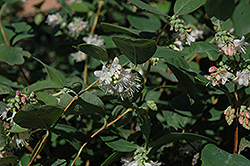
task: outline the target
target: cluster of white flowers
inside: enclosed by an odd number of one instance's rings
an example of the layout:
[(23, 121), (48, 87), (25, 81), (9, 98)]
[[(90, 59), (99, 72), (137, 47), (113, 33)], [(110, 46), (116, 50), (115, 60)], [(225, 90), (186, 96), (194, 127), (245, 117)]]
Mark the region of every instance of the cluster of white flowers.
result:
[(134, 92), (138, 92), (141, 87), (141, 80), (138, 73), (132, 73), (131, 69), (125, 69), (119, 64), (119, 60), (116, 56), (108, 69), (106, 66), (102, 66), (102, 70), (93, 72), (95, 73), (93, 74), (100, 79), (99, 82), (99, 87), (100, 87), (105, 90), (106, 94), (107, 92), (113, 95), (117, 95), (123, 100), (128, 97), (131, 96), (133, 97)]
[(11, 139), (11, 146), (15, 148), (20, 148), (26, 145), (28, 145), (28, 142), (26, 142), (30, 139), (30, 135), (28, 131), (26, 129), (24, 132), (16, 133)]
[[(141, 166), (140, 163), (139, 165), (137, 161), (131, 161), (124, 159), (121, 160), (124, 162), (123, 166)], [(150, 161), (145, 163), (144, 162), (144, 166), (160, 166), (161, 164), (161, 163)]]
[(78, 37), (81, 32), (82, 30), (83, 32), (83, 30), (88, 28), (88, 21), (83, 21), (83, 19), (79, 17), (76, 18), (75, 16), (72, 21), (72, 22), (69, 23), (67, 27), (69, 31), (69, 35), (70, 33), (74, 38), (75, 36)]
[(80, 51), (73, 53), (71, 53), (71, 55), (72, 59), (77, 62), (80, 62), (86, 60), (87, 55), (84, 53)]
[(48, 16), (45, 22), (49, 25), (53, 27), (54, 27), (60, 24), (63, 20), (63, 19), (59, 13), (54, 14), (48, 15)]
[(210, 83), (214, 86), (218, 85), (220, 84), (225, 85), (226, 82), (230, 80), (229, 79), (233, 76), (233, 74), (229, 72), (225, 69), (222, 67), (218, 69), (214, 66), (212, 66), (211, 68), (210, 66), (209, 72), (212, 74), (208, 75), (205, 75), (205, 78), (211, 81), (208, 82), (208, 84)]
[(249, 71), (245, 71), (239, 72), (237, 70), (236, 76), (233, 80), (234, 83), (238, 83), (240, 85), (248, 86), (249, 84), (250, 76), (250, 72)]
[(192, 30), (190, 34), (192, 36), (196, 39), (204, 39), (203, 35), (205, 32), (205, 25), (199, 25), (196, 27), (197, 26), (192, 27)]
[(96, 35), (98, 34), (92, 35), (90, 34), (89, 36), (83, 37), (83, 41), (84, 41), (88, 44), (90, 44), (95, 45), (100, 47), (105, 48), (104, 41), (104, 39), (100, 36)]
[(147, 154), (148, 154), (150, 150), (151, 149), (147, 150), (143, 147), (138, 147), (136, 151), (134, 152), (133, 161), (131, 157), (129, 158), (122, 158), (123, 163), (124, 162), (123, 166), (159, 166), (162, 164), (158, 162), (153, 162), (153, 161), (148, 159)]
[(221, 31), (215, 34), (215, 41), (217, 41), (217, 45), (222, 53), (231, 57), (237, 53), (242, 53), (246, 54), (246, 50), (245, 46), (249, 45), (249, 43), (245, 42), (245, 37), (243, 36), (242, 35), (241, 39), (235, 39), (235, 35), (234, 37), (231, 33), (235, 30), (233, 28), (228, 31)]
[(173, 43), (179, 47), (178, 49), (175, 45), (171, 46), (175, 49), (182, 51), (184, 49), (183, 45), (191, 45), (191, 43), (195, 42), (196, 39), (190, 34), (189, 33), (193, 30), (187, 26), (183, 24), (185, 20), (177, 18), (180, 17), (176, 14), (171, 17), (170, 24), (170, 30), (176, 32), (173, 37), (177, 40)]

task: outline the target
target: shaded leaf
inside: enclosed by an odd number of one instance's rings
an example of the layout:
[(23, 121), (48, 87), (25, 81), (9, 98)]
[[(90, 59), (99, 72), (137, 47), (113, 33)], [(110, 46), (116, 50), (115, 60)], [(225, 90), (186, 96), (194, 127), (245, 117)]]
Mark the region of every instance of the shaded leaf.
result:
[(56, 105), (57, 104), (57, 100), (56, 97), (53, 96), (48, 94), (49, 93), (43, 92), (37, 92), (36, 94), (36, 98), (39, 100), (43, 101), (46, 105)]
[(0, 164), (12, 164), (10, 163), (14, 164), (17, 164), (19, 159), (18, 158), (18, 157), (13, 155), (9, 155), (9, 156), (1, 158), (0, 159)]
[(70, 8), (71, 8), (77, 12), (81, 13), (85, 13), (89, 11), (91, 6), (91, 3), (87, 2), (88, 1), (84, 1), (80, 3), (72, 3), (70, 4)]
[(117, 25), (112, 24), (108, 23), (101, 23), (102, 28), (107, 31), (115, 32), (124, 33), (131, 34), (139, 36), (141, 35), (139, 35), (140, 31), (139, 30), (128, 28)]
[(120, 152), (115, 152), (111, 154), (101, 165), (102, 166), (110, 166), (113, 162), (118, 161), (120, 161), (123, 154)]
[(214, 16), (218, 19), (225, 21), (233, 14), (234, 8), (235, 7), (234, 0), (207, 0), (205, 7), (206, 12), (208, 16), (208, 17), (212, 18)]
[[(114, 120), (120, 116), (121, 114), (127, 110), (123, 105), (117, 105), (113, 110), (111, 114), (111, 116), (109, 120), (109, 122), (113, 121)], [(128, 124), (131, 121), (132, 117), (132, 112), (129, 112), (126, 114), (114, 124), (117, 127)]]
[(36, 92), (48, 89), (58, 89), (62, 87), (52, 82), (52, 81), (48, 79), (46, 80), (39, 81), (35, 83), (34, 83), (24, 89), (27, 91), (32, 92)]
[(62, 86), (66, 83), (66, 79), (64, 75), (59, 71), (54, 68), (51, 67), (47, 65), (40, 60), (36, 58), (33, 58), (42, 64), (45, 68), (47, 72), (48, 76), (52, 82), (58, 85)]
[(55, 123), (56, 121), (61, 115), (63, 111), (59, 108), (55, 106), (51, 106), (47, 105), (46, 106), (34, 105), (27, 105), (22, 108), (22, 111), (17, 112), (14, 118), (15, 123), (16, 123), (20, 126), (26, 128), (34, 128), (32, 129), (41, 128), (48, 129), (51, 125)]
[(0, 76), (0, 84), (8, 86), (15, 88), (23, 88), (23, 85), (18, 85), (17, 82), (13, 82), (9, 79), (1, 75)]
[(123, 139), (119, 138), (116, 136), (104, 136), (106, 137), (101, 137), (104, 142), (111, 148), (119, 152), (129, 152), (134, 151), (137, 147), (137, 145), (131, 142), (129, 142)]
[(146, 10), (148, 12), (160, 15), (166, 16), (168, 16), (162, 13), (158, 10), (151, 6), (145, 3), (140, 0), (129, 0), (132, 4), (143, 10)]
[(178, 0), (175, 2), (174, 9), (174, 13), (180, 15), (182, 15), (190, 13), (197, 9), (207, 1), (205, 0)]
[[(74, 101), (68, 109), (66, 113), (67, 114), (71, 114), (76, 115), (93, 113), (97, 113), (103, 116), (105, 116), (105, 112), (104, 105), (100, 98), (99, 98), (95, 95), (87, 91), (80, 95), (78, 99)], [(73, 98), (73, 97), (68, 94), (63, 94), (65, 95), (61, 95), (59, 105), (64, 109), (70, 102)]]
[(160, 29), (161, 27), (161, 22), (159, 18), (154, 15), (150, 13), (145, 12), (141, 12), (136, 14), (131, 15), (127, 15), (127, 18), (130, 24), (137, 29), (138, 29), (142, 31), (147, 31), (154, 32)]
[(14, 47), (3, 44), (4, 45), (0, 45), (0, 61), (6, 62), (8, 64), (12, 66), (16, 64), (21, 65), (19, 64), (23, 64), (25, 60), (24, 59), (23, 57), (25, 56), (27, 57), (31, 57), (31, 54), (29, 52), (25, 51), (23, 51), (21, 47)]
[(6, 137), (7, 139), (4, 127), (2, 123), (0, 125), (0, 151), (5, 147), (7, 142), (6, 141)]
[(3, 85), (0, 85), (0, 94), (9, 94), (14, 91), (13, 90), (11, 87)]
[(109, 61), (108, 60), (108, 55), (106, 51), (102, 48), (91, 44), (87, 44), (83, 43), (84, 44), (80, 44), (76, 47), (75, 48), (95, 58), (100, 61), (105, 62)]
[(185, 140), (183, 139), (192, 140), (204, 140), (209, 142), (216, 143), (215, 141), (209, 138), (198, 134), (190, 133), (179, 133), (171, 132), (173, 133), (166, 134), (152, 142), (152, 143), (149, 144), (149, 147), (155, 148), (159, 148), (161, 146), (174, 141)]
[(191, 45), (190, 50), (191, 52), (200, 53), (206, 53), (208, 57), (211, 61), (215, 61), (219, 58), (220, 52), (219, 54), (218, 47), (215, 45), (207, 42), (203, 42), (199, 41), (201, 42), (196, 42)]
[(219, 148), (212, 144), (208, 144), (203, 148), (201, 156), (202, 164), (204, 166), (218, 165), (221, 166), (245, 166), (250, 165), (250, 161), (243, 156), (239, 154), (231, 154)]
[(143, 39), (137, 39), (133, 40), (128, 38), (120, 37), (113, 37), (112, 39), (116, 45), (124, 54), (132, 63), (136, 64), (140, 64), (145, 62), (152, 57), (155, 52), (157, 48), (154, 41), (153, 40)]

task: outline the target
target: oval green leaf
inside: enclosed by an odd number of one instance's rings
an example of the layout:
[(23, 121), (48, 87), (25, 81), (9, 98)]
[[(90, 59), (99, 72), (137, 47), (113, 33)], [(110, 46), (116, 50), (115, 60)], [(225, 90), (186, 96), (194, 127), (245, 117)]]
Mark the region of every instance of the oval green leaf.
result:
[(55, 123), (56, 121), (61, 115), (63, 111), (59, 108), (55, 106), (51, 106), (47, 105), (46, 106), (34, 105), (30, 104), (32, 105), (23, 106), (22, 111), (17, 112), (14, 118), (15, 123), (24, 128), (30, 128), (34, 129), (39, 128), (48, 129), (51, 125)]
[(219, 148), (212, 144), (207, 144), (202, 151), (201, 157), (202, 163), (203, 166), (209, 166), (213, 165), (224, 166), (245, 166), (250, 165), (250, 161), (246, 158), (243, 156), (239, 154), (231, 154)]
[(178, 0), (175, 2), (174, 9), (174, 13), (180, 15), (182, 15), (190, 13), (197, 9), (207, 1), (205, 0)]
[(235, 7), (234, 0), (208, 0), (206, 3), (205, 8), (206, 12), (208, 16), (208, 17), (212, 18), (214, 16), (218, 19), (225, 21), (233, 14), (234, 8)]
[(124, 54), (132, 63), (136, 64), (140, 64), (144, 63), (151, 58), (154, 54), (157, 48), (157, 47), (154, 40), (144, 39), (139, 39), (133, 40), (129, 38), (121, 37), (113, 37), (112, 39), (116, 45)]
[(137, 145), (131, 142), (129, 142), (123, 139), (119, 138), (116, 136), (104, 136), (106, 137), (101, 137), (104, 142), (110, 147), (115, 150), (119, 152), (129, 152), (134, 151), (137, 147)]

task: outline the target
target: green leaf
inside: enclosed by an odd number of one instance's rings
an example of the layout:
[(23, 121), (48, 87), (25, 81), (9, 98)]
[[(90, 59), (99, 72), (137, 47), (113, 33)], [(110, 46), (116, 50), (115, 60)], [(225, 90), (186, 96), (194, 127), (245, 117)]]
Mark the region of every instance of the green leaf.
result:
[(52, 82), (51, 80), (47, 79), (48, 80), (37, 81), (39, 82), (34, 83), (24, 89), (27, 91), (30, 92), (36, 92), (48, 89), (58, 89), (62, 87)]
[(54, 133), (61, 136), (62, 137), (68, 141), (66, 142), (68, 142), (77, 150), (79, 150), (80, 149), (83, 142), (83, 138), (86, 136), (76, 128), (73, 127), (69, 125), (63, 124), (59, 124), (61, 123), (57, 124), (54, 130), (53, 129), (53, 133)]
[(119, 138), (116, 136), (104, 136), (106, 137), (101, 137), (104, 142), (111, 148), (119, 152), (129, 152), (134, 151), (137, 147), (137, 145), (131, 142), (129, 142), (123, 139)]
[(153, 13), (159, 15), (166, 16), (168, 16), (162, 13), (158, 10), (151, 6), (145, 3), (140, 0), (129, 0), (131, 3), (139, 8), (148, 12)]
[(245, 166), (250, 165), (250, 161), (246, 158), (243, 156), (239, 154), (231, 154), (219, 148), (212, 144), (208, 144), (203, 148), (201, 156), (202, 164), (204, 166), (218, 165), (221, 166)]
[(113, 162), (118, 161), (120, 161), (123, 154), (120, 152), (115, 152), (111, 154), (101, 165), (102, 166), (110, 166)]
[(156, 148), (156, 149), (160, 147), (161, 146), (174, 141), (185, 140), (183, 139), (192, 140), (204, 140), (209, 142), (216, 143), (215, 141), (209, 138), (198, 134), (190, 133), (179, 133), (171, 132), (173, 133), (166, 134), (161, 137), (157, 139), (153, 142), (149, 144), (149, 147)]
[(136, 14), (131, 15), (127, 15), (127, 18), (130, 24), (137, 29), (138, 29), (142, 31), (147, 31), (154, 32), (160, 29), (161, 27), (161, 22), (159, 18), (154, 15), (150, 13), (145, 12), (141, 12)]
[(9, 94), (14, 91), (13, 90), (11, 87), (3, 85), (0, 85), (0, 94)]
[(6, 137), (7, 139), (4, 127), (2, 123), (0, 125), (0, 151), (5, 147), (7, 142), (6, 141)]
[(0, 76), (0, 84), (8, 86), (15, 88), (23, 88), (23, 85), (19, 85), (15, 82), (13, 82), (9, 79), (1, 75)]
[(27, 38), (33, 37), (36, 35), (32, 34), (28, 34), (27, 33), (23, 34), (18, 34), (14, 39), (12, 43), (13, 43), (13, 45), (20, 40)]
[(180, 51), (176, 51), (165, 47), (157, 46), (157, 49), (153, 57), (156, 58), (164, 58), (165, 60), (169, 58), (174, 58), (187, 55), (186, 53)]
[(137, 64), (141, 64), (145, 62), (152, 57), (155, 52), (157, 48), (157, 47), (155, 44), (154, 40), (143, 39), (139, 39), (133, 40), (128, 38), (120, 37), (113, 37), (112, 39), (116, 45), (124, 54), (132, 63)]
[[(3, 20), (0, 21), (2, 21), (3, 29), (4, 31), (8, 42), (10, 43), (10, 41), (15, 34), (13, 31), (13, 27), (11, 30), (10, 26), (11, 27), (9, 23)], [(0, 44), (6, 44), (4, 39), (2, 33), (0, 33)]]
[(139, 35), (140, 31), (139, 30), (128, 28), (120, 26), (113, 24), (105, 23), (101, 23), (102, 28), (107, 31), (116, 32), (122, 33), (131, 34), (139, 36), (141, 35)]
[(55, 106), (51, 106), (47, 105), (46, 106), (34, 105), (27, 105), (22, 108), (22, 111), (17, 112), (14, 118), (15, 123), (16, 123), (20, 126), (26, 128), (30, 128), (34, 129), (39, 128), (48, 129), (51, 125), (55, 123), (56, 121), (61, 115), (63, 111), (59, 108)]
[(206, 12), (208, 16), (208, 17), (212, 18), (214, 16), (218, 19), (225, 21), (233, 14), (234, 8), (235, 7), (234, 0), (207, 0), (205, 7)]
[(174, 13), (180, 15), (182, 15), (190, 13), (197, 9), (207, 1), (205, 0), (178, 0), (175, 2), (174, 9)]
[(0, 164), (5, 164), (3, 165), (10, 164), (17, 164), (19, 159), (18, 158), (18, 157), (13, 155), (9, 155), (9, 156), (1, 158), (0, 159)]
[(21, 47), (14, 47), (3, 44), (4, 45), (0, 45), (0, 61), (6, 62), (8, 64), (12, 66), (16, 64), (20, 65), (24, 63), (24, 59), (23, 56), (30, 57), (31, 57), (31, 54), (29, 52), (25, 51), (23, 51)]
[(16, 22), (18, 23), (14, 23), (10, 25), (15, 28), (15, 32), (17, 33), (26, 32), (30, 31), (32, 28), (30, 25), (25, 22)]
[(245, 0), (241, 0), (239, 4), (236, 7), (233, 13), (232, 18), (234, 25), (235, 33), (239, 36), (241, 36), (250, 31), (250, 21), (249, 17), (250, 13), (250, 6), (249, 2)]
[(80, 44), (76, 47), (75, 48), (95, 58), (103, 63), (103, 62), (107, 62), (108, 60), (108, 55), (106, 51), (102, 48), (91, 44), (87, 44), (83, 43), (84, 44)]
[(249, 136), (245, 136), (247, 137), (243, 137), (240, 141), (239, 148), (239, 154), (241, 152), (246, 148), (250, 148), (250, 138), (249, 140), (250, 137)]
[(168, 66), (170, 69), (174, 74), (178, 80), (180, 84), (183, 88), (187, 94), (189, 94), (192, 99), (194, 99), (196, 91), (197, 91), (197, 87), (196, 86), (194, 77), (190, 74), (193, 74), (183, 68), (179, 67), (177, 67), (174, 65), (167, 62)]
[(63, 159), (59, 159), (50, 166), (66, 166), (67, 164), (67, 160)]
[(216, 45), (206, 42), (199, 41), (201, 42), (196, 42), (192, 44), (190, 48), (190, 52), (201, 53), (206, 53), (208, 57), (211, 61), (215, 61), (219, 58), (220, 52), (219, 54), (218, 47)]
[(62, 86), (66, 83), (66, 79), (62, 73), (54, 68), (51, 67), (45, 64), (40, 60), (36, 58), (33, 58), (42, 64), (45, 68), (47, 72), (48, 76), (52, 82), (58, 85)]
[[(110, 122), (116, 119), (117, 118), (123, 113), (127, 110), (123, 105), (117, 105), (112, 112), (111, 115), (110, 119), (108, 121)], [(126, 114), (114, 124), (117, 127), (128, 124), (131, 120), (132, 118), (132, 114), (133, 113), (129, 112)]]
[(90, 9), (91, 5), (92, 4), (86, 1), (84, 1), (80, 3), (72, 3), (71, 2), (70, 7), (77, 12), (82, 13), (87, 13)]
[[(78, 99), (74, 101), (68, 109), (66, 113), (66, 114), (70, 114), (77, 115), (84, 114), (95, 113), (105, 116), (105, 108), (104, 104), (101, 100), (100, 98), (99, 98), (95, 95), (87, 91), (80, 95)], [(69, 103), (73, 98), (73, 97), (68, 94), (65, 94), (60, 97), (61, 100), (59, 105), (64, 109)]]
[(49, 93), (43, 92), (37, 92), (36, 94), (36, 98), (39, 100), (43, 101), (45, 104), (46, 105), (56, 105), (57, 104), (57, 100), (56, 97), (53, 96), (48, 94)]
[(20, 0), (3, 0), (9, 4), (15, 3), (19, 1)]

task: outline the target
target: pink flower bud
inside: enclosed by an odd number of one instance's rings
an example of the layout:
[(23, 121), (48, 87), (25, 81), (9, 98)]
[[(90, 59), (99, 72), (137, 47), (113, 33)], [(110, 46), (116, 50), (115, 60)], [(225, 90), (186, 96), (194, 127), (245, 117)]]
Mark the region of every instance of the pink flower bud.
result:
[(26, 98), (25, 97), (21, 97), (21, 102), (24, 103), (26, 102)]
[(211, 66), (208, 71), (210, 72), (208, 73), (212, 73), (218, 70), (217, 69), (215, 66)]
[(20, 91), (16, 91), (16, 95), (20, 95)]
[(249, 122), (249, 119), (246, 118), (245, 121), (245, 122), (248, 126)]
[(6, 98), (3, 98), (3, 102), (6, 102)]
[(243, 117), (241, 117), (243, 116), (239, 117), (238, 121), (239, 121), (240, 124), (243, 124)]
[(228, 46), (227, 48), (227, 52), (230, 57), (232, 57), (234, 53), (234, 52), (231, 46)]
[(250, 115), (248, 111), (245, 111), (245, 116), (249, 119), (250, 119)]
[(236, 117), (235, 116), (233, 113), (231, 116), (232, 119)]
[(232, 112), (234, 115), (235, 111), (235, 108), (232, 108)]
[(240, 115), (243, 116), (244, 116), (244, 115), (243, 111), (240, 111)]
[(227, 121), (228, 120), (228, 116), (225, 116), (225, 120)]

